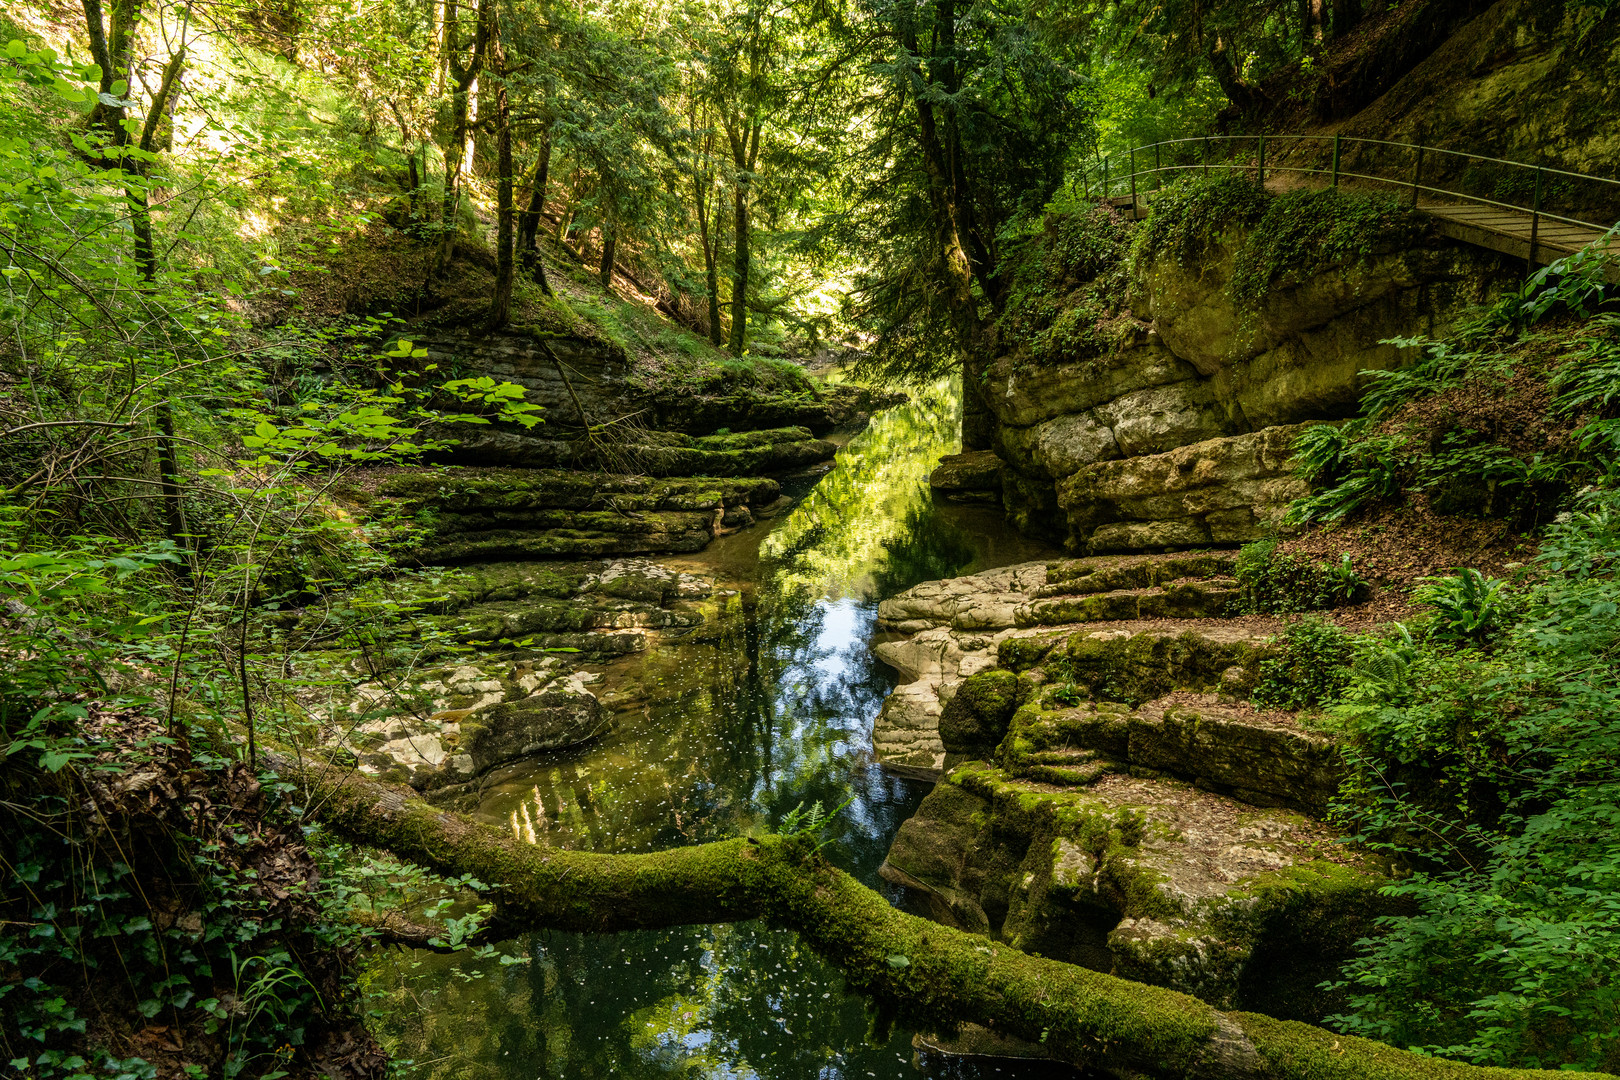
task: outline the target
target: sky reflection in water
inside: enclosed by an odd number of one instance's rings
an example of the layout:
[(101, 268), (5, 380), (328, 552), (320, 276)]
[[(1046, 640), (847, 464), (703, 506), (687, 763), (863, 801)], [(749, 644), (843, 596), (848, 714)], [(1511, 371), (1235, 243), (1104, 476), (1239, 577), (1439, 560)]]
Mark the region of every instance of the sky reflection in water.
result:
[[(796, 806), (848, 804), (827, 828), (829, 858), (871, 886), (893, 893), (875, 874), (897, 827), (913, 812), (927, 786), (885, 774), (871, 758), (871, 724), (895, 678), (868, 650), (877, 601), (920, 581), (1051, 554), (1009, 533), (996, 510), (933, 505), (925, 479), (937, 457), (956, 450), (958, 397), (942, 383), (877, 418), (790, 514), (672, 562), (717, 575), (734, 591), (705, 628), (609, 667), (599, 688), (624, 703), (615, 732), (587, 748), (523, 765), (492, 784), (477, 813), (538, 842), (604, 852), (645, 851), (771, 829)], [(871, 1044), (864, 1003), (843, 993), (841, 977), (790, 933), (750, 923), (600, 935), (534, 932), (504, 946), (519, 961), (387, 954), (373, 964), (368, 977), (388, 1002), (378, 1033), (424, 1077), (715, 1077), (797, 1078), (1056, 1075), (1049, 1067), (918, 1058), (906, 1030)]]

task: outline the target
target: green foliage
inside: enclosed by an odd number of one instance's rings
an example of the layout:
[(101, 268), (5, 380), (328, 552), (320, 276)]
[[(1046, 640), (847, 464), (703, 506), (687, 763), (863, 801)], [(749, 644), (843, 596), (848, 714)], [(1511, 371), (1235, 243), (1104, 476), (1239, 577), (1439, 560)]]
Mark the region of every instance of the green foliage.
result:
[(1270, 197), (1239, 174), (1223, 174), (1209, 179), (1192, 178), (1167, 187), (1154, 198), (1150, 216), (1138, 230), (1132, 256), (1139, 262), (1165, 258), (1185, 267), (1195, 266), (1210, 247), (1236, 231), (1251, 228), (1263, 219), (1270, 205)]
[(1271, 290), (1300, 284), (1328, 268), (1412, 243), (1428, 228), (1425, 217), (1390, 198), (1372, 197), (1331, 188), (1284, 193), (1267, 200), (1264, 212), (1235, 253), (1229, 292), (1238, 305), (1257, 308)]
[[(1601, 293), (1605, 256), (1590, 248), (1538, 272), (1520, 293), (1476, 314), (1446, 340), (1396, 339), (1388, 343), (1423, 352), (1416, 363), (1401, 369), (1368, 372), (1361, 417), (1335, 427), (1320, 425), (1305, 429), (1294, 446), (1301, 471), (1317, 490), (1291, 504), (1286, 520), (1295, 524), (1338, 521), (1364, 509), (1420, 492), (1430, 497), (1439, 512), (1503, 517), (1526, 529), (1545, 522), (1565, 495), (1583, 481), (1611, 474), (1620, 458), (1620, 339), (1613, 316), (1594, 317), (1579, 326), (1573, 346), (1534, 325), (1556, 309), (1580, 313)], [(1502, 385), (1518, 380), (1521, 394), (1533, 389), (1532, 377), (1550, 388), (1552, 419), (1569, 424), (1569, 438), (1530, 438)], [(1538, 354), (1547, 339), (1558, 340), (1565, 357), (1550, 368)], [(1467, 410), (1467, 421), (1452, 420), (1445, 409), (1424, 409), (1429, 403), (1454, 401)], [(1469, 395), (1489, 404), (1468, 403)], [(1490, 404), (1505, 411), (1494, 417)]]
[(1365, 843), (1380, 847), (1417, 870), (1387, 891), (1410, 906), (1409, 913), (1383, 918), (1382, 932), (1345, 971), (1351, 1010), (1333, 1021), (1345, 1031), (1482, 1064), (1613, 1069), (1620, 1060), (1620, 992), (1611, 975), (1620, 958), (1620, 853), (1613, 841), (1620, 818), (1620, 692), (1612, 675), (1620, 652), (1620, 494), (1602, 488), (1589, 492), (1548, 530), (1531, 582), (1510, 613), (1498, 609), (1496, 646), (1487, 653), (1463, 634), (1490, 624), (1486, 612), (1499, 597), (1486, 582), (1455, 578), (1445, 587), (1465, 612), (1447, 618), (1456, 631), (1416, 641), (1408, 633), (1362, 645), (1344, 704), (1332, 710), (1357, 745), (1338, 812)]
[(1107, 206), (1097, 205), (1069, 213), (1049, 215), (1040, 234), (1022, 240), (1010, 255), (1012, 284), (1003, 314), (995, 326), (1002, 347), (1020, 349), (1034, 362), (1062, 362), (1105, 354), (1121, 343), (1120, 333), (1109, 328), (1118, 320), (1126, 293), (1125, 268), (1132, 234), (1122, 215)]
[(1505, 581), (1487, 576), (1473, 568), (1463, 568), (1453, 575), (1425, 578), (1413, 594), (1413, 600), (1430, 605), (1434, 609), (1429, 633), (1443, 640), (1456, 641), (1482, 641), (1504, 626), (1511, 608), (1511, 598)]
[(1367, 584), (1355, 569), (1350, 555), (1345, 554), (1335, 563), (1314, 563), (1286, 553), (1279, 553), (1277, 540), (1262, 540), (1245, 545), (1239, 552), (1234, 575), (1245, 592), (1242, 609), (1251, 613), (1296, 613), (1326, 609), (1353, 602), (1367, 593)]
[(1318, 617), (1308, 616), (1290, 622), (1281, 636), (1279, 654), (1260, 663), (1260, 679), (1250, 697), (1259, 707), (1298, 710), (1321, 706), (1335, 701), (1349, 682), (1349, 665), (1355, 648), (1351, 635), (1332, 623)]

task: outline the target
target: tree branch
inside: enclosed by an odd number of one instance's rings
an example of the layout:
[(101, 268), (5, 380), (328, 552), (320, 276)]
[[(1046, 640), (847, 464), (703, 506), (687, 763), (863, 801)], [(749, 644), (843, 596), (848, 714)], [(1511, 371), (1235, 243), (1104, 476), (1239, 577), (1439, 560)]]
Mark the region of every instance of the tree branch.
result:
[(1043, 958), (898, 911), (880, 896), (821, 860), (808, 838), (743, 838), (646, 854), (592, 854), (519, 843), (507, 831), (432, 807), (402, 790), (353, 774), (338, 777), (316, 760), (300, 764), (278, 756), (270, 762), (283, 776), (305, 788), (303, 803), (329, 826), (364, 844), (381, 847), (444, 873), (473, 875), (497, 883), (492, 892), (505, 917), (563, 929), (598, 932), (761, 918), (795, 931), (817, 952), (843, 969), (849, 989), (875, 998), (881, 1015), (927, 1030), (974, 1023), (1043, 1045), (1061, 1060), (1122, 1074), (1200, 1080), (1572, 1080), (1580, 1074), (1482, 1068), (1408, 1053), (1385, 1045), (1255, 1014), (1223, 1013), (1192, 997)]

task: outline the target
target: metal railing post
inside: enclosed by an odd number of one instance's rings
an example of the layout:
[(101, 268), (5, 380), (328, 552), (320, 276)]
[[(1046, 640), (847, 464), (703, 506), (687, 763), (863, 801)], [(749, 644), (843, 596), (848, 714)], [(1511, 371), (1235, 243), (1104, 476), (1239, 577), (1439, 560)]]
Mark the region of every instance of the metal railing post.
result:
[(1210, 141), (1207, 135), (1203, 139), (1202, 170), (1204, 176), (1207, 177), (1209, 169), (1209, 155)]
[(1332, 186), (1336, 189), (1339, 185), (1339, 179), (1341, 156), (1341, 135), (1335, 134), (1332, 147)]
[(1263, 192), (1265, 181), (1265, 137), (1262, 132), (1258, 137), (1257, 170), (1257, 185)]
[(1102, 162), (1102, 196), (1104, 200), (1111, 200), (1111, 193), (1109, 181), (1108, 164), (1108, 159), (1105, 155)]
[(1411, 195), (1411, 207), (1416, 208), (1418, 201), (1424, 152), (1423, 146), (1417, 146), (1416, 151), (1416, 157), (1412, 182)]
[(1155, 174), (1155, 192), (1162, 190), (1162, 171), (1160, 151), (1161, 144), (1157, 143), (1154, 146)]
[(1137, 214), (1137, 183), (1135, 149), (1130, 150), (1130, 191), (1133, 221)]
[(1535, 272), (1538, 235), (1539, 217), (1542, 202), (1543, 180), (1543, 167), (1536, 167), (1533, 200), (1531, 227), (1527, 260), (1527, 277)]

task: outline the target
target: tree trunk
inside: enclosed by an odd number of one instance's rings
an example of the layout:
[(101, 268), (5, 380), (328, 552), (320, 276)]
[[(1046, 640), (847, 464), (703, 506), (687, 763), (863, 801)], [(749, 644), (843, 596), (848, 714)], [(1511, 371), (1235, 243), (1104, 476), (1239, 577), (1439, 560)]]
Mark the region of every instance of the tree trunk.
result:
[(1331, 28), (1332, 37), (1336, 39), (1341, 38), (1355, 29), (1363, 19), (1364, 13), (1362, 0), (1333, 0)]
[(505, 78), (505, 59), (497, 24), (490, 47), (491, 69), (496, 81), (494, 100), (497, 154), (497, 268), (495, 285), (485, 332), (491, 332), (505, 326), (509, 320), (514, 274), (514, 219), (513, 162), (508, 89)]
[(739, 179), (734, 195), (734, 234), (730, 336), (728, 347), (733, 356), (742, 356), (746, 346), (747, 311), (746, 303), (749, 284), (750, 238), (749, 203), (746, 182)]
[(553, 294), (546, 277), (538, 246), (539, 225), (543, 214), (548, 185), (551, 150), (551, 137), (549, 127), (544, 134), (536, 159), (530, 191), (526, 206), (519, 219), (518, 249), (522, 267), (541, 288), (547, 297)]
[(464, 67), (459, 60), (459, 27), (455, 12), (447, 8), (444, 32), (445, 58), (451, 85), (451, 135), (445, 149), (445, 170), (440, 245), (435, 260), (435, 270), (442, 273), (453, 257), (460, 195), (459, 180), (463, 167), (469, 127), (470, 96), (473, 84), (483, 66), (494, 18), (494, 0), (478, 0), (474, 41), (471, 59)]
[(608, 221), (603, 227), (602, 251), (599, 272), (600, 283), (603, 290), (609, 296), (613, 295), (613, 270), (617, 238), (617, 224)]
[(602, 855), (521, 843), (509, 831), (431, 807), (403, 791), (317, 761), (263, 756), (302, 792), (297, 800), (311, 815), (360, 844), (380, 847), (442, 873), (489, 880), (500, 918), (508, 925), (599, 932), (758, 919), (795, 931), (804, 942), (843, 971), (848, 989), (876, 999), (880, 1021), (897, 1021), (925, 1030), (949, 1030), (967, 1022), (1043, 1045), (1056, 1059), (1118, 1074), (1197, 1080), (1492, 1080), (1579, 1080), (1579, 1073), (1489, 1070), (1409, 1053), (1379, 1043), (1248, 1013), (1223, 1013), (1195, 998), (1045, 958), (898, 911), (879, 895), (823, 861), (809, 836), (736, 839), (648, 854)]
[[(101, 0), (82, 0), (92, 58), (101, 69), (99, 94), (110, 94), (114, 82), (128, 81), (136, 28), (140, 15), (143, 0), (113, 0), (109, 25), (103, 26), (104, 17)], [(101, 129), (108, 134), (116, 145), (124, 145), (129, 139), (121, 124), (125, 112), (124, 107), (109, 105), (99, 97), (86, 120), (88, 126)]]
[(698, 179), (694, 178), (700, 237), (705, 263), (705, 283), (709, 341), (716, 347), (721, 346), (723, 340), (721, 323), (717, 253), (718, 235), (711, 238), (707, 209), (706, 193)]

